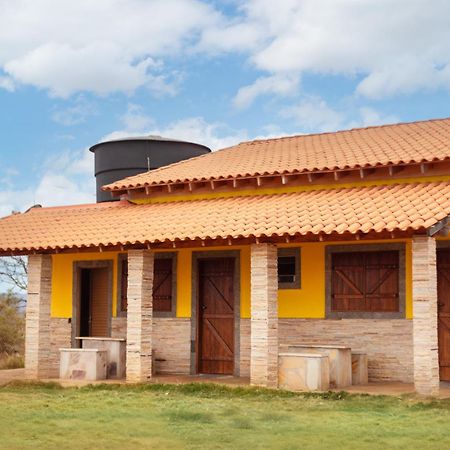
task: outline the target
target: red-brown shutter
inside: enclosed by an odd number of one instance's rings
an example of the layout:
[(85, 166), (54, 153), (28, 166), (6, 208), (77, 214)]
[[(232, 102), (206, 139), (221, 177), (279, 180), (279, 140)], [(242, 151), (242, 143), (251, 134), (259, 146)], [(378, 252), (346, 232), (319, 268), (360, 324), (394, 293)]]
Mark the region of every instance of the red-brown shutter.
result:
[(381, 251), (379, 252), (363, 252), (333, 253), (332, 258), (332, 273), (331, 292), (332, 299), (331, 310), (338, 312), (399, 312), (399, 258), (398, 251)]
[(172, 258), (156, 258), (154, 262), (153, 298), (153, 310), (159, 312), (171, 312), (172, 308)]

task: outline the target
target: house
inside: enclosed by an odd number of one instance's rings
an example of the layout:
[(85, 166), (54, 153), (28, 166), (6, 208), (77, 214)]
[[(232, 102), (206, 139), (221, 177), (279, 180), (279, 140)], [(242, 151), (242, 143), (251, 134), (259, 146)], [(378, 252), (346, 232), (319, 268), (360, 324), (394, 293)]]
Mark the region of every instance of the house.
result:
[[(215, 373), (249, 377), (253, 384), (276, 387), (279, 344), (326, 342), (347, 345), (368, 355), (370, 381), (414, 382), (417, 393), (437, 395), (440, 380), (450, 380), (450, 241), (447, 236), (450, 207), (450, 118), (317, 134), (251, 141), (125, 178), (102, 187), (119, 201), (62, 207), (36, 208), (0, 220), (0, 255), (29, 255), (29, 279), (26, 330), (26, 372), (35, 379), (58, 376), (59, 348), (77, 345), (73, 338), (80, 335), (126, 337), (126, 379), (131, 382), (147, 380), (153, 373)], [(89, 316), (82, 316), (84, 297), (91, 295)]]

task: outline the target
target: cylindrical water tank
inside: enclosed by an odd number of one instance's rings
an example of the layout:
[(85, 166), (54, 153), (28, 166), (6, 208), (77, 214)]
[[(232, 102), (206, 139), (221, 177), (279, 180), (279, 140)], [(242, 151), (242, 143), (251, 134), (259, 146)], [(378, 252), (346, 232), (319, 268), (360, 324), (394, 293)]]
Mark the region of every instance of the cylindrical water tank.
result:
[(165, 138), (158, 136), (146, 136), (121, 139), (98, 143), (89, 149), (95, 156), (95, 171), (97, 195), (97, 202), (112, 201), (111, 193), (102, 191), (101, 187), (127, 177), (131, 176), (164, 166), (169, 164), (201, 155), (212, 151), (207, 147), (200, 144)]

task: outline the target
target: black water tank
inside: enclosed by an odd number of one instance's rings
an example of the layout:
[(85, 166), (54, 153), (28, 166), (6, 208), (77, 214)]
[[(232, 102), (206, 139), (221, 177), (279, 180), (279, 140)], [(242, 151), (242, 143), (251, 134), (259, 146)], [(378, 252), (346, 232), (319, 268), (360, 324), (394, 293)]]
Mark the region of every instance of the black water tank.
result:
[(95, 156), (95, 171), (97, 194), (97, 202), (109, 201), (113, 200), (110, 192), (101, 191), (101, 187), (127, 177), (148, 171), (150, 163), (150, 169), (155, 169), (176, 162), (204, 154), (211, 151), (208, 147), (198, 144), (155, 136), (146, 136), (121, 139), (98, 143), (89, 149)]

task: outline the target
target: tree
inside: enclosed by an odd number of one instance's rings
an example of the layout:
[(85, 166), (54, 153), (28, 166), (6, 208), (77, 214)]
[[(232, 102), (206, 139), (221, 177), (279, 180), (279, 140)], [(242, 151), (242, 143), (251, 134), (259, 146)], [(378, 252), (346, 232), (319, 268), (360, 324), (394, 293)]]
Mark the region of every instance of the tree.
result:
[(13, 256), (9, 257), (0, 257), (0, 280), (9, 285), (13, 288), (23, 292), (27, 290), (27, 258), (20, 256)]
[(0, 294), (0, 354), (8, 354), (23, 353), (25, 324), (24, 318), (24, 314), (20, 312), (20, 307), (21, 299), (15, 294), (10, 291), (5, 294)]

